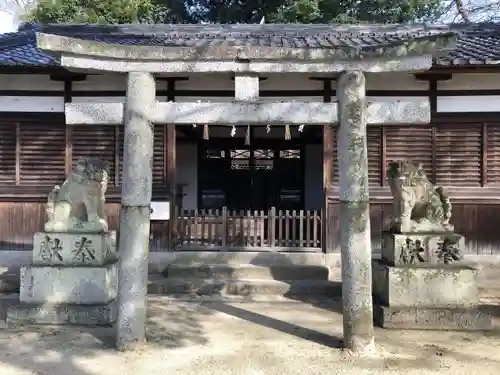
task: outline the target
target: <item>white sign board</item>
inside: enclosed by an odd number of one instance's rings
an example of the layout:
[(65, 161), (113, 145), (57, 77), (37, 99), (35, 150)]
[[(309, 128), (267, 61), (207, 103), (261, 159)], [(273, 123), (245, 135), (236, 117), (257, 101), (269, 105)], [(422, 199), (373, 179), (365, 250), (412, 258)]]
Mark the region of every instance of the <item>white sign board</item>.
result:
[(169, 220), (170, 218), (170, 202), (166, 201), (157, 201), (155, 202), (151, 202), (151, 211), (150, 220), (154, 221), (157, 220), (162, 221)]

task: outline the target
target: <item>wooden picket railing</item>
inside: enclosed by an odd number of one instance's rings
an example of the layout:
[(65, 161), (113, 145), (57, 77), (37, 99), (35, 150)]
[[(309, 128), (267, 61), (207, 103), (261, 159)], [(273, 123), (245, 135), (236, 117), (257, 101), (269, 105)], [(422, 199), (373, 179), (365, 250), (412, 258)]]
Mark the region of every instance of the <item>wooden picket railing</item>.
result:
[(321, 251), (321, 225), (322, 219), (321, 210), (278, 210), (274, 207), (266, 211), (236, 210), (229, 210), (224, 206), (222, 209), (206, 210), (185, 210), (177, 215), (176, 231), (174, 242), (175, 249), (196, 249), (200, 248), (225, 249), (239, 249), (243, 250), (250, 249), (262, 249), (287, 251), (314, 250)]

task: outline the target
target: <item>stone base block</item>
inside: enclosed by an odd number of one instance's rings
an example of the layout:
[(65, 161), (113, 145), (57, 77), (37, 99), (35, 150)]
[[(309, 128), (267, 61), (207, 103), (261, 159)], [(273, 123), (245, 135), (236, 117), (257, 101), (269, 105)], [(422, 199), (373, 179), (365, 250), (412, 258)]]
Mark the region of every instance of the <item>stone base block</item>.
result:
[(86, 305), (64, 304), (28, 304), (20, 303), (8, 307), (7, 312), (6, 322), (10, 324), (25, 324), (68, 325), (77, 325), (108, 326), (113, 324), (117, 318), (117, 306), (116, 301), (112, 301), (102, 305)]
[(377, 260), (373, 262), (373, 292), (376, 300), (381, 304), (387, 306), (420, 307), (465, 307), (479, 304), (479, 295), (477, 279), (478, 271), (471, 267), (458, 264), (433, 266), (388, 266), (385, 262)]
[(407, 307), (391, 307), (376, 305), (374, 307), (374, 324), (383, 328), (390, 329), (402, 329), (457, 330), (490, 330), (494, 328), (492, 324), (491, 317), (479, 307), (463, 308), (429, 308)]
[(117, 262), (100, 267), (95, 266), (89, 267), (47, 266), (25, 266), (21, 268), (20, 301), (26, 303), (49, 303), (58, 304), (62, 303), (73, 304), (106, 304), (117, 297)]
[[(465, 247), (465, 237), (459, 234), (451, 233), (404, 233), (400, 234), (388, 233), (383, 233), (382, 257), (389, 265), (403, 265), (425, 263), (438, 263), (437, 252), (445, 239), (447, 239), (457, 244), (459, 249), (463, 250)], [(418, 251), (411, 252), (412, 247), (418, 249)]]
[(111, 231), (103, 233), (68, 233), (46, 232), (39, 232), (34, 234), (33, 261), (33, 265), (70, 265), (101, 266), (116, 260), (116, 232)]

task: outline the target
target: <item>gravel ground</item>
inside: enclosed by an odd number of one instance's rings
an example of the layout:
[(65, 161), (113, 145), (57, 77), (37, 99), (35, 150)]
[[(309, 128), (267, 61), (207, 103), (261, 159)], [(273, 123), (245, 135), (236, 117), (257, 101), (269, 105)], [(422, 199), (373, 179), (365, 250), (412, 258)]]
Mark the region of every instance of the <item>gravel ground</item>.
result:
[[(14, 327), (2, 326), (0, 330), (0, 375), (147, 375), (154, 374), (211, 375), (240, 374), (244, 375), (279, 374), (321, 375), (326, 374), (412, 374), (416, 375), (437, 374), (500, 374), (500, 330), (487, 333), (440, 332), (430, 331), (399, 331), (377, 330), (376, 340), (380, 351), (380, 359), (361, 359), (348, 356), (340, 349), (342, 324), (338, 302), (316, 307), (308, 303), (206, 303), (173, 301), (165, 297), (149, 296), (148, 344), (134, 352), (121, 353), (113, 349), (114, 333), (112, 328), (49, 327)], [(488, 297), (483, 302), (490, 305), (499, 328), (500, 309), (496, 298)]]

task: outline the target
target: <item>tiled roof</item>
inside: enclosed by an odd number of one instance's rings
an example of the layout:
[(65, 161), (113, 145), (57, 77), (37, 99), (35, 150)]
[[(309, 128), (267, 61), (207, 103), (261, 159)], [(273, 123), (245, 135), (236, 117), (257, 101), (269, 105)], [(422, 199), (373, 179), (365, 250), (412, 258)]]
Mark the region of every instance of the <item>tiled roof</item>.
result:
[(412, 25), (407, 26), (395, 25), (369, 25), (355, 26), (333, 25), (268, 25), (117, 25), (111, 26), (89, 25), (50, 25), (35, 27), (14, 33), (0, 35), (0, 66), (56, 67), (59, 63), (36, 47), (35, 31), (105, 42), (132, 45), (191, 46), (203, 43), (216, 43), (222, 41), (234, 45), (256, 44), (260, 45), (322, 48), (355, 47), (375, 47), (416, 38), (435, 35), (451, 29), (459, 34), (457, 48), (446, 56), (438, 59), (435, 64), (441, 66), (458, 66), (500, 64), (500, 24), (484, 24), (440, 26)]

